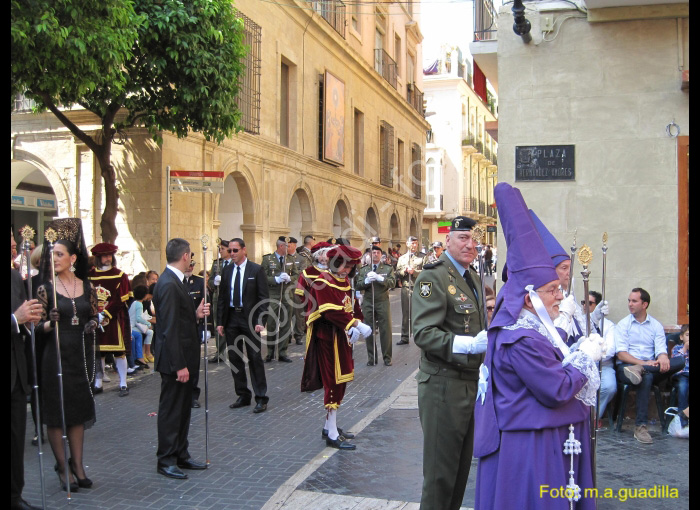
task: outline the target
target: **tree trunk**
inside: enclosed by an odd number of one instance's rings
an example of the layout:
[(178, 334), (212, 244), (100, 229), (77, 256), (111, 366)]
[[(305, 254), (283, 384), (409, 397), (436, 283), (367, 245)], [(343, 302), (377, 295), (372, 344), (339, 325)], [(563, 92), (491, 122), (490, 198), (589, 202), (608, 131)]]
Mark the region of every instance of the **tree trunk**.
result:
[(97, 154), (102, 178), (104, 182), (105, 196), (105, 206), (100, 220), (101, 236), (103, 241), (114, 244), (118, 235), (118, 231), (116, 227), (116, 219), (118, 211), (119, 193), (116, 184), (116, 173), (111, 161), (111, 142), (112, 138), (111, 133), (105, 133), (101, 145), (100, 154)]

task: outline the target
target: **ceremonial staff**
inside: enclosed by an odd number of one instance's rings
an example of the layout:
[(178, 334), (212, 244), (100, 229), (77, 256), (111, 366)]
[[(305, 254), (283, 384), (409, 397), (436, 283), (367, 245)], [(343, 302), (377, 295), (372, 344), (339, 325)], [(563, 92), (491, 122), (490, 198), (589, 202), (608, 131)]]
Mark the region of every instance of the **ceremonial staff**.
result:
[(374, 360), (374, 365), (378, 364), (377, 363), (377, 357), (376, 334), (376, 329), (375, 306), (375, 296), (374, 281), (370, 282), (372, 290), (372, 329)]
[[(284, 288), (286, 282), (282, 281), (280, 291), (280, 298), (278, 306), (276, 321), (276, 325), (275, 340), (276, 344), (273, 348), (273, 356), (275, 351), (277, 351), (277, 355), (279, 358), (279, 345), (280, 341), (279, 337), (280, 325), (280, 318), (282, 310), (282, 306), (284, 295)], [(284, 255), (281, 260), (282, 268), (281, 272), (285, 273), (286, 265), (286, 255)], [(289, 238), (285, 238), (286, 243), (288, 239)]]
[[(218, 328), (215, 323), (216, 337), (216, 358), (218, 364), (220, 360), (220, 342), (221, 340)], [(221, 271), (220, 262), (221, 258), (220, 255), (217, 259), (217, 268), (216, 272), (221, 278)], [(217, 244), (217, 247), (221, 247), (222, 239), (218, 236), (216, 240)], [(218, 286), (215, 286), (215, 293), (218, 298), (219, 289)], [(215, 318), (219, 321), (218, 312)]]
[[(606, 272), (606, 254), (608, 249), (607, 244), (608, 237), (607, 232), (604, 232), (603, 237), (603, 244), (602, 249), (603, 255), (602, 278), (602, 303), (605, 303)], [(604, 314), (601, 314), (600, 327), (600, 333), (603, 338), (604, 335), (604, 322), (605, 318)]]
[[(54, 327), (58, 375), (59, 404), (61, 411), (61, 418), (62, 436), (64, 451), (64, 468), (65, 486), (67, 493), (67, 501), (71, 502), (71, 497), (69, 459), (70, 457), (67, 436), (67, 432), (65, 416), (63, 379), (59, 331), (59, 322), (55, 321)], [(51, 276), (53, 300), (53, 307), (57, 308), (56, 285), (56, 278), (54, 256), (54, 244), (57, 239), (57, 233), (53, 228), (49, 227), (45, 232), (45, 239), (49, 242), (47, 247), (50, 251), (50, 256)]]
[[(408, 285), (408, 300), (409, 322), (408, 320), (409, 332), (408, 330), (409, 339), (412, 339), (412, 299), (413, 287), (412, 274), (409, 274)], [(409, 248), (408, 268), (412, 268), (412, 262), (413, 254), (410, 247)]]
[(567, 296), (572, 295), (573, 291), (572, 289), (573, 283), (573, 270), (575, 261), (576, 247), (576, 240), (577, 228), (574, 233), (573, 243), (570, 248), (571, 252), (570, 259), (570, 272), (567, 292)]
[[(33, 375), (33, 389), (35, 401), (35, 420), (37, 428), (38, 449), (40, 472), (40, 481), (42, 500), (42, 507), (46, 509), (46, 503), (45, 484), (43, 463), (42, 430), (38, 378), (36, 356), (36, 338), (35, 326), (34, 322), (30, 322), (32, 367)], [(27, 293), (28, 299), (32, 299), (33, 294), (32, 289), (32, 278), (30, 266), (30, 240), (35, 236), (35, 232), (28, 224), (21, 229), (21, 235), (23, 239), (22, 248), (23, 258), (26, 264), (27, 272)]]
[[(207, 468), (210, 464), (208, 452), (209, 430), (208, 384), (208, 345), (207, 341), (208, 325), (207, 314), (204, 317), (204, 326), (202, 336), (202, 342), (205, 346), (204, 351), (204, 383), (205, 405), (205, 456)], [(206, 261), (207, 245), (209, 238), (205, 233), (200, 239), (202, 244), (202, 263), (204, 270), (204, 281), (207, 282)], [(207, 285), (203, 285), (203, 295), (204, 305), (206, 308), (207, 302)], [(217, 342), (217, 360), (219, 355)]]
[[(585, 243), (578, 253), (578, 259), (583, 268), (582, 272), (584, 288), (584, 308), (586, 319), (586, 337), (590, 337), (591, 331), (591, 323), (590, 318), (591, 312), (589, 302), (587, 298), (589, 290), (589, 279), (590, 271), (587, 269), (593, 257), (591, 250)], [(593, 479), (593, 486), (596, 487), (596, 457), (597, 435), (596, 429), (597, 423), (597, 400), (595, 405), (591, 407), (590, 414), (590, 434), (591, 456)], [(600, 369), (600, 361), (599, 363), (599, 371)]]
[[(472, 237), (476, 242), (479, 261), (479, 275), (481, 283), (481, 291), (482, 307), (483, 323), (485, 328), (488, 328), (488, 313), (485, 304), (485, 278), (484, 255), (484, 250), (481, 241), (484, 233), (482, 228), (476, 225), (472, 230)], [(477, 304), (478, 302), (478, 296), (477, 298)]]

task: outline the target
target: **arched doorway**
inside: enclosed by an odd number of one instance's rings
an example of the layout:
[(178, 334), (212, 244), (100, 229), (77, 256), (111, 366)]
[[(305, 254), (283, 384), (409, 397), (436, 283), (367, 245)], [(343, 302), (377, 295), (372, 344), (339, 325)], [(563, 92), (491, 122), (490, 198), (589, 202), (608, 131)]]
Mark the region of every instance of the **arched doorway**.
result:
[(295, 191), (290, 201), (289, 210), (289, 217), (288, 224), (290, 236), (297, 238), (300, 245), (303, 243), (303, 236), (309, 234), (312, 230), (312, 210), (310, 200), (306, 190), (300, 188)]
[(411, 236), (418, 237), (418, 228), (417, 223), (415, 217), (412, 217), (410, 221), (409, 234)]
[(242, 226), (254, 224), (255, 211), (252, 192), (247, 180), (243, 174), (239, 172), (233, 172), (227, 176), (224, 182), (224, 194), (219, 198), (218, 217), (220, 222), (219, 235), (222, 239), (231, 239), (235, 237), (239, 237), (244, 238)]
[(352, 233), (353, 228), (348, 206), (343, 199), (337, 201), (334, 209), (333, 216), (332, 232), (334, 237), (349, 237)]
[(46, 225), (55, 217), (59, 215), (58, 200), (53, 188), (43, 172), (30, 163), (22, 161), (11, 162), (11, 225), (15, 234), (15, 239), (20, 242), (19, 229), (27, 225), (33, 228), (36, 234), (33, 240), (37, 245), (43, 243), (43, 233)]
[(392, 213), (390, 220), (390, 235), (392, 244), (401, 242), (400, 227), (398, 217), (396, 213)]
[(380, 237), (380, 228), (378, 218), (374, 208), (370, 207), (367, 211), (365, 218), (364, 232), (365, 238), (365, 242), (368, 242), (369, 238), (376, 236)]

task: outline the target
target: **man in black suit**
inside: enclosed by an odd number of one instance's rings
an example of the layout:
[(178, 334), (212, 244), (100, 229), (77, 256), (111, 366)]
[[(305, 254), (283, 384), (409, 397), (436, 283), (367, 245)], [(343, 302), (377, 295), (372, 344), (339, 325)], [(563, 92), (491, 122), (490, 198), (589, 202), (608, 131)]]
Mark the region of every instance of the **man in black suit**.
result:
[[(204, 292), (205, 286), (203, 277), (197, 274), (193, 274), (196, 262), (192, 259), (188, 269), (185, 273), (185, 278), (184, 282), (190, 296), (193, 300), (194, 307), (197, 309), (204, 298)], [(192, 408), (200, 408), (201, 406), (198, 400), (202, 390), (198, 387), (199, 377), (199, 371), (189, 374), (192, 381), (193, 388), (192, 401)], [(198, 319), (197, 332), (199, 340), (202, 341), (204, 332), (204, 322)], [(193, 253), (190, 257), (194, 257)]]
[[(22, 499), (22, 492), (24, 485), (24, 446), (25, 442), (27, 403), (26, 396), (30, 390), (27, 378), (27, 367), (24, 345), (26, 330), (23, 325), (32, 322), (37, 323), (41, 316), (41, 306), (36, 299), (26, 300), (26, 293), (22, 278), (16, 270), (11, 269), (11, 436), (11, 509), (31, 509), (35, 508)], [(11, 244), (13, 249), (17, 246), (11, 232)]]
[(264, 412), (267, 408), (267, 387), (261, 351), (261, 341), (260, 334), (265, 328), (264, 324), (268, 301), (267, 279), (261, 266), (247, 259), (247, 253), (243, 239), (235, 238), (228, 242), (234, 264), (229, 265), (222, 274), (217, 305), (218, 316), (222, 322), (217, 327), (219, 334), (225, 336), (230, 364), (236, 392), (239, 399), (228, 407), (233, 409), (250, 405), (252, 398), (251, 392), (248, 388), (243, 357), (244, 345), (251, 378), (251, 383), (256, 402), (254, 413)]
[(158, 318), (155, 347), (156, 369), (161, 375), (161, 390), (158, 412), (158, 456), (157, 472), (167, 477), (185, 480), (188, 476), (179, 469), (206, 469), (206, 464), (192, 460), (188, 451), (188, 437), (193, 390), (191, 374), (198, 373), (201, 347), (197, 332), (197, 320), (209, 315), (209, 305), (202, 302), (196, 310), (183, 280), (185, 271), (189, 268), (191, 257), (190, 245), (185, 239), (175, 238), (169, 241), (166, 247), (167, 265), (154, 288), (153, 302)]

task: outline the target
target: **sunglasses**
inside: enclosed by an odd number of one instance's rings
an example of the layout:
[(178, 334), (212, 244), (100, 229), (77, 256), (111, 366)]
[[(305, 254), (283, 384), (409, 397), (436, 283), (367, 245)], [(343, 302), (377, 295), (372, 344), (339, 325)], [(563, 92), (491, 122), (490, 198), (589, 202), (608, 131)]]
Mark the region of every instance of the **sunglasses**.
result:
[[(596, 305), (595, 301), (592, 300), (588, 302), (589, 306), (591, 306), (595, 307)], [(585, 306), (586, 302), (587, 301), (583, 300), (581, 301), (581, 305)]]
[(486, 307), (487, 311), (491, 312), (492, 311), (495, 309), (495, 306), (488, 306)]
[(239, 249), (228, 249), (228, 253), (237, 253), (241, 250)]

